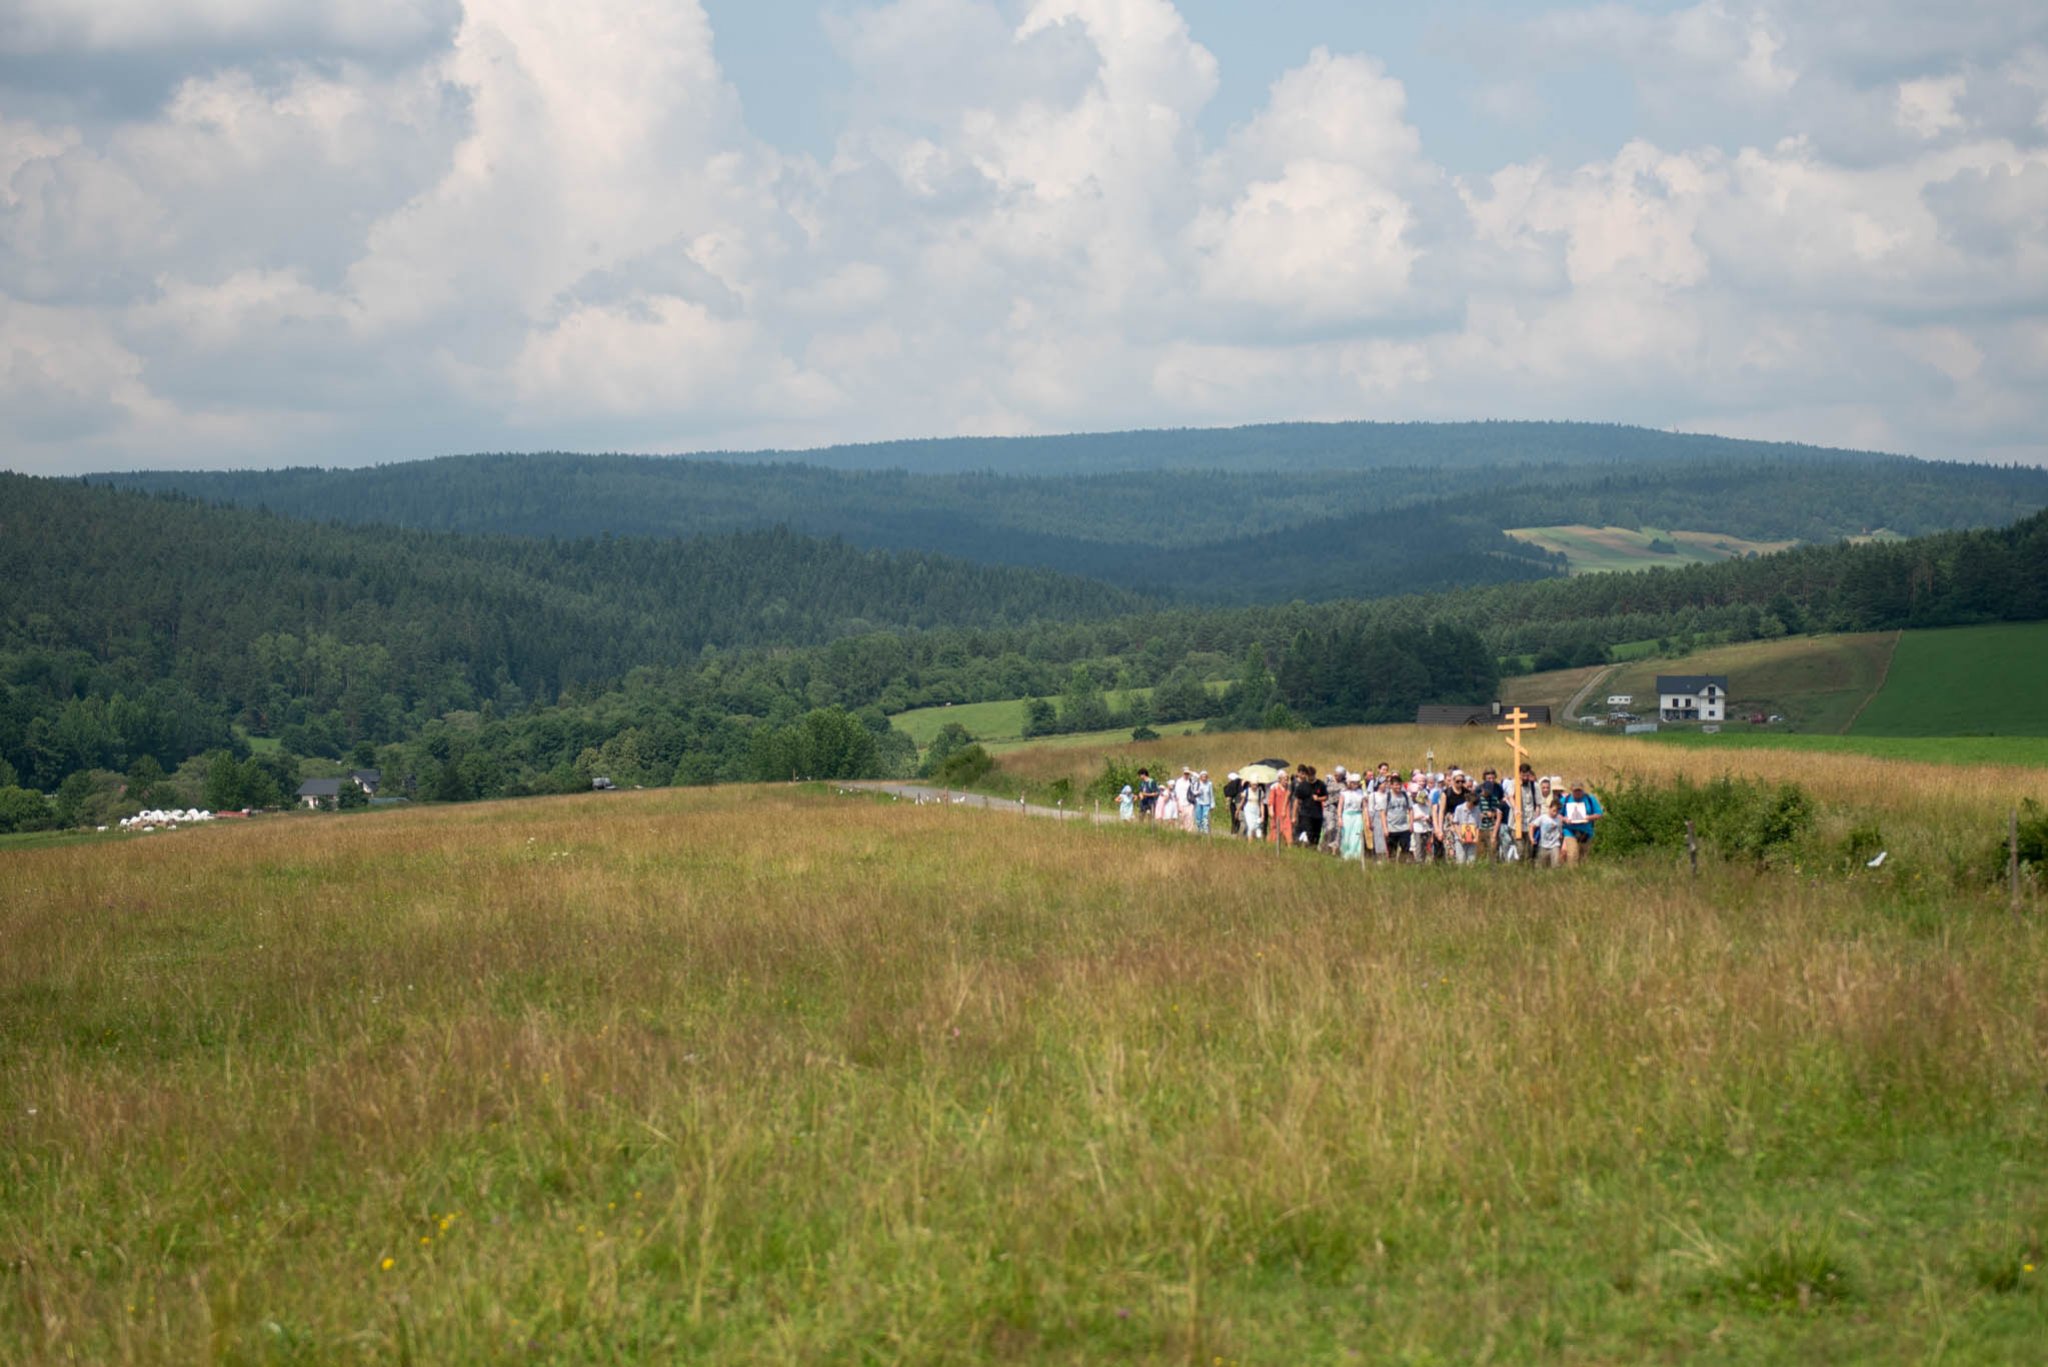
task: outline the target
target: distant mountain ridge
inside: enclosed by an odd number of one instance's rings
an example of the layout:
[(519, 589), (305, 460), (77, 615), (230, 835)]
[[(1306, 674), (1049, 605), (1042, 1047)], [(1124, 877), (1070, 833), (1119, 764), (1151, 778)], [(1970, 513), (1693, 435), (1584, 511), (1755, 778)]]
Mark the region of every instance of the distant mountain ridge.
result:
[[(1562, 568), (1551, 556), (1504, 535), (1509, 527), (1571, 524), (1682, 527), (1752, 540), (1826, 542), (1883, 526), (1907, 535), (2001, 524), (2048, 505), (2048, 470), (1918, 462), (1911, 458), (1573, 424), (1344, 425), (1021, 439), (1108, 454), (1091, 473), (910, 472), (764, 460), (545, 453), (472, 455), (360, 468), (211, 472), (136, 472), (91, 478), (328, 521), (529, 537), (690, 536), (781, 526), (874, 548), (935, 552), (987, 563), (1051, 568), (1179, 602), (1222, 604), (1363, 597), (1546, 577)], [(844, 459), (887, 460), (913, 444), (836, 449)], [(954, 452), (1038, 450), (977, 443)]]

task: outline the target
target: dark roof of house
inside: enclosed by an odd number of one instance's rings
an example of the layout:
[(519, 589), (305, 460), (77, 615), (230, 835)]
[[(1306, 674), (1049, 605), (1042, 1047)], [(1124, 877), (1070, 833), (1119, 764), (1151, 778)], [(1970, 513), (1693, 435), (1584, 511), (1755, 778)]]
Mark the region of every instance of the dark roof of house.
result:
[(1710, 685), (1725, 693), (1728, 689), (1728, 675), (1684, 675), (1680, 676), (1658, 676), (1656, 684), (1659, 694), (1697, 694)]
[(301, 783), (297, 793), (298, 797), (334, 797), (339, 795), (344, 780), (338, 779), (308, 779)]
[[(1421, 726), (1474, 726), (1498, 724), (1505, 712), (1513, 709), (1497, 704), (1477, 705), (1423, 705), (1418, 707), (1415, 724)], [(1552, 710), (1547, 706), (1522, 704), (1521, 708), (1527, 721), (1537, 724), (1549, 724)]]
[(351, 780), (366, 783), (372, 786), (381, 784), (381, 771), (371, 768), (352, 770), (349, 776)]

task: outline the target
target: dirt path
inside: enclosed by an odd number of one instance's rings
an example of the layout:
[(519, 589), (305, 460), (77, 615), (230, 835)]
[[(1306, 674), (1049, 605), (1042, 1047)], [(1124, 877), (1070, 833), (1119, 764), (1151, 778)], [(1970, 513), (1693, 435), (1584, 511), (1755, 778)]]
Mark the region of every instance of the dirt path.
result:
[(1561, 714), (1561, 722), (1565, 724), (1576, 723), (1578, 709), (1593, 692), (1607, 681), (1621, 666), (1610, 665), (1593, 674), (1582, 688), (1565, 704)]
[(1875, 686), (1858, 706), (1847, 722), (1837, 734), (1848, 735), (1869, 705), (1881, 692), (1887, 682), (1890, 667), (1896, 656), (1896, 652), (1902, 639), (1903, 631), (1893, 632), (1892, 648), (1887, 654)]

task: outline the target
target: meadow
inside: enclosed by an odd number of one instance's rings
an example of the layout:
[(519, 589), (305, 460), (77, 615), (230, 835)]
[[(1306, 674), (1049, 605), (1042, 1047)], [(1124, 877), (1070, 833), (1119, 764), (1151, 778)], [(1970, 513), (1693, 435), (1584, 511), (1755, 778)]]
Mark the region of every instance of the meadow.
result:
[(1506, 535), (1566, 556), (1571, 574), (1638, 570), (1654, 566), (1674, 566), (1716, 562), (1742, 556), (1771, 554), (1797, 545), (1796, 541), (1760, 541), (1714, 532), (1578, 525), (1509, 529)]
[[(0, 938), (0, 1358), (10, 1362), (986, 1361), (2019, 1360), (2048, 1338), (2048, 1192), (2039, 1181), (2048, 967), (2039, 903), (2021, 917), (1947, 867), (2030, 771), (1755, 751), (1726, 755), (1538, 732), (1545, 769), (1799, 772), (1827, 806), (1816, 852), (1847, 819), (1902, 825), (1885, 870), (1708, 864), (1695, 881), (1663, 859), (1597, 861), (1582, 872), (1370, 870), (1158, 832), (1036, 820), (796, 788), (651, 791), (256, 823), (7, 851)], [(1153, 766), (1269, 751), (1369, 760), (1498, 739), (1394, 729), (1148, 742)], [(1101, 757), (1050, 747), (1003, 758), (1033, 780)]]
[[(1632, 694), (1636, 713), (1653, 720), (1657, 712), (1656, 677), (1675, 674), (1727, 674), (1732, 695), (1729, 726), (1744, 725), (1749, 714), (1784, 715), (1787, 725), (1809, 734), (1845, 732), (1884, 681), (1900, 633), (1862, 633), (1797, 637), (1716, 646), (1682, 658), (1632, 662), (1617, 667), (1599, 688), (1587, 711), (1602, 716), (1605, 695)], [(1940, 734), (1938, 724), (1915, 734)]]

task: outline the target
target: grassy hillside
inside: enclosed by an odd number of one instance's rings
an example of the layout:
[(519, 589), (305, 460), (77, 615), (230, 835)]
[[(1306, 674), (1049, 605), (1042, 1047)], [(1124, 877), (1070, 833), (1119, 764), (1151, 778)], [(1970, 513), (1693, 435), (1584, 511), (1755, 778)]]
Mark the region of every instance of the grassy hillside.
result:
[(1509, 529), (1507, 535), (1566, 557), (1572, 574), (1634, 570), (1652, 567), (1716, 562), (1753, 554), (1769, 554), (1789, 548), (1795, 542), (1750, 540), (1722, 533), (1608, 526), (1571, 525)]
[[(0, 1360), (22, 1362), (296, 1361), (1643, 1361), (2025, 1361), (2048, 1336), (2048, 1205), (2031, 1159), (2048, 1118), (2048, 938), (1991, 899), (1921, 880), (1927, 861), (1971, 842), (2009, 772), (1940, 769), (1914, 794), (1865, 760), (1755, 752), (1741, 762), (1822, 767), (1829, 823), (1896, 820), (1911, 838), (1882, 877), (1601, 862), (1576, 875), (1359, 869), (1173, 836), (774, 789), (627, 794), (257, 823), (13, 853), (0, 918)], [(1244, 756), (1275, 743), (1368, 759), (1392, 737), (1291, 735), (1161, 741), (1153, 756)], [(1556, 735), (1576, 765), (1651, 764), (1711, 773), (1720, 756)]]
[(1598, 688), (1599, 701), (1610, 695), (1633, 695), (1637, 714), (1654, 719), (1657, 703), (1655, 680), (1661, 674), (1726, 674), (1730, 682), (1729, 726), (1746, 726), (1749, 714), (1784, 715), (1787, 726), (1806, 732), (1840, 733), (1881, 682), (1896, 637), (1888, 632), (1840, 635), (1788, 638), (1715, 647), (1682, 658), (1636, 661), (1617, 667)]
[(2013, 623), (1904, 633), (1883, 687), (1854, 723), (1853, 732), (1859, 736), (2048, 736), (2048, 623)]

